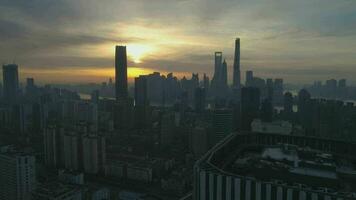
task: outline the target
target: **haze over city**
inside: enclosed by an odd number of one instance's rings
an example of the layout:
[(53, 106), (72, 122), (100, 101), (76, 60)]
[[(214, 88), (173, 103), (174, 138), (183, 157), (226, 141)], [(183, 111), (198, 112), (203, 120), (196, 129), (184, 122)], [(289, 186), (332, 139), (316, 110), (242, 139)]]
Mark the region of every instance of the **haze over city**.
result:
[(0, 200), (356, 200), (356, 25), (356, 0), (170, 0), (1, 0), (0, 5), (0, 59), (2, 63), (0, 85)]
[(227, 0), (155, 0), (151, 1), (137, 0), (130, 1), (110, 0), (105, 1), (65, 0), (56, 1), (46, 0), (24, 1), (3, 0), (0, 5), (0, 61), (4, 63), (15, 62), (21, 66), (20, 79), (23, 83), (25, 77), (34, 77), (40, 83), (71, 83), (100, 82), (114, 76), (114, 46), (118, 44), (127, 45), (129, 65), (128, 73), (131, 83), (134, 76), (159, 71), (163, 73), (174, 72), (180, 77), (188, 75), (192, 72), (213, 74), (213, 52), (218, 50), (223, 51), (227, 61), (229, 73), (229, 82), (232, 82), (233, 40), (237, 37), (242, 38), (241, 71), (254, 70), (257, 75), (263, 77), (284, 77), (287, 83), (311, 82), (315, 80), (325, 80), (331, 78), (347, 78), (351, 83), (355, 82), (353, 75), (356, 71), (356, 29), (354, 25), (356, 21), (356, 2), (351, 0), (312, 0), (287, 1)]

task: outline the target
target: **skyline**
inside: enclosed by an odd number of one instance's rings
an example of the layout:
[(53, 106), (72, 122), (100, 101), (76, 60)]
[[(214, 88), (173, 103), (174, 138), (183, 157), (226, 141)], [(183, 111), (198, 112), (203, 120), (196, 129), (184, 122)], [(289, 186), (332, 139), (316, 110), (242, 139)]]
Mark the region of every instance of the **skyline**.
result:
[[(352, 84), (356, 81), (351, 74), (355, 73), (356, 51), (355, 29), (353, 25), (356, 20), (356, 2), (347, 0), (335, 2), (316, 1), (310, 2), (305, 0), (296, 2), (288, 1), (279, 2), (271, 0), (267, 2), (247, 1), (218, 1), (207, 0), (185, 1), (166, 1), (158, 0), (148, 3), (140, 0), (128, 2), (114, 1), (99, 2), (91, 1), (58, 1), (54, 3), (47, 1), (4, 1), (0, 6), (0, 25), (5, 28), (0, 31), (1, 46), (0, 51), (0, 62), (7, 63), (14, 61), (19, 65), (20, 78), (34, 77), (37, 82), (66, 83), (102, 82), (109, 77), (114, 77), (114, 45), (125, 45), (128, 49), (128, 74), (131, 81), (133, 77), (155, 71), (164, 73), (173, 72), (179, 76), (188, 75), (192, 72), (202, 74), (206, 72), (211, 78), (214, 70), (214, 51), (222, 51), (228, 66), (228, 81), (232, 83), (232, 74), (234, 51), (234, 38), (241, 37), (241, 76), (244, 81), (244, 71), (253, 70), (257, 76), (277, 78), (282, 77), (289, 83), (306, 82), (310, 83), (314, 80), (324, 80), (332, 78), (347, 78)], [(39, 13), (44, 12), (44, 19)], [(209, 15), (216, 12), (214, 16)]]

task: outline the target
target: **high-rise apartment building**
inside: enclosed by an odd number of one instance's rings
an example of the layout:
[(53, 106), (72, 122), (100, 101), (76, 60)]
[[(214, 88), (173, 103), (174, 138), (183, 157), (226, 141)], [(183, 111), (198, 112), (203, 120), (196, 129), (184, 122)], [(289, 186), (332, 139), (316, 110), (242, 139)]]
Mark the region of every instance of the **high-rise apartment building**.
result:
[(36, 187), (36, 173), (35, 158), (33, 155), (22, 152), (16, 150), (11, 147), (2, 147), (0, 154), (0, 200), (30, 200), (30, 194)]

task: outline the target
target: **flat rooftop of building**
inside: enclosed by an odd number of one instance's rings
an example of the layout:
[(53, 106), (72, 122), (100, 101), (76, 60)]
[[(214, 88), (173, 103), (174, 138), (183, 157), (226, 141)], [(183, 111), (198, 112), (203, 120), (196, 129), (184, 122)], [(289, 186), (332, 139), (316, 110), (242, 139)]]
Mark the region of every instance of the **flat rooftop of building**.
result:
[[(268, 134), (262, 134), (249, 132), (232, 134), (220, 142), (196, 163), (207, 170), (219, 172), (231, 176), (242, 177), (294, 187), (305, 187), (314, 190), (326, 190), (330, 192), (335, 192), (356, 193), (356, 156), (350, 154), (334, 153), (330, 151), (326, 152), (309, 146), (308, 142), (319, 145), (325, 141), (332, 146), (334, 143), (342, 147), (349, 145), (347, 148), (351, 148), (355, 146), (346, 142), (332, 141), (317, 138), (271, 134), (271, 139)], [(304, 145), (292, 144), (291, 139), (295, 139)], [(276, 137), (278, 142), (271, 142)], [(303, 138), (310, 141), (303, 143)]]

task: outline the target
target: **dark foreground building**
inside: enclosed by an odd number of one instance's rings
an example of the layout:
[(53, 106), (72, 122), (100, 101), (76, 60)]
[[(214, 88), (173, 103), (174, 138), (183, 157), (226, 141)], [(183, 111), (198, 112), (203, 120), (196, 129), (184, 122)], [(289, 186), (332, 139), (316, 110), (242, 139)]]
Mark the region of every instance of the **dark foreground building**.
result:
[(243, 133), (231, 134), (219, 143), (197, 162), (194, 168), (194, 189), (193, 194), (195, 200), (213, 200), (217, 199), (222, 200), (347, 200), (356, 199), (356, 157), (353, 152), (356, 144), (340, 141), (321, 139), (313, 137), (307, 137), (287, 135), (269, 134), (263, 134), (247, 132)]

